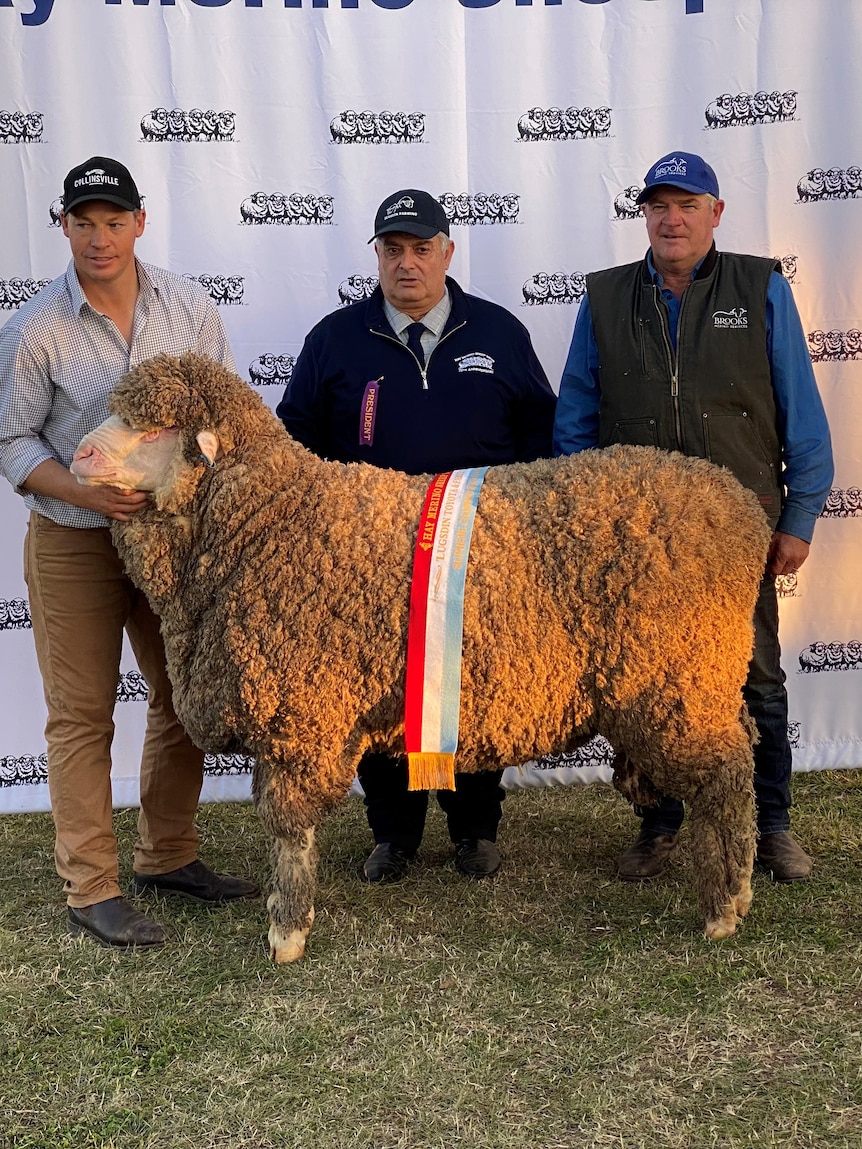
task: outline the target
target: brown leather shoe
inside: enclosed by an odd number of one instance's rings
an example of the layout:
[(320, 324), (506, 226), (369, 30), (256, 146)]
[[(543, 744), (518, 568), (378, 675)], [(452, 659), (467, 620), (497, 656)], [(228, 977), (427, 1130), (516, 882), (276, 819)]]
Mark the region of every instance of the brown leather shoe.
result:
[(642, 827), (635, 841), (618, 859), (618, 877), (627, 881), (647, 880), (661, 874), (678, 841), (678, 834), (657, 833)]
[(197, 901), (207, 903), (222, 903), (239, 899), (256, 897), (260, 892), (259, 886), (255, 883), (242, 878), (217, 874), (198, 859), (185, 866), (163, 874), (153, 875), (134, 872), (134, 886), (136, 894), (178, 895)]
[(755, 862), (758, 868), (770, 872), (774, 882), (790, 882), (803, 880), (809, 877), (813, 869), (813, 861), (787, 830), (766, 835), (758, 840)]
[(125, 898), (118, 896), (86, 907), (68, 907), (69, 933), (73, 935), (89, 934), (102, 945), (124, 948), (136, 947), (143, 948), (154, 948), (165, 944), (166, 935), (162, 926), (130, 904)]

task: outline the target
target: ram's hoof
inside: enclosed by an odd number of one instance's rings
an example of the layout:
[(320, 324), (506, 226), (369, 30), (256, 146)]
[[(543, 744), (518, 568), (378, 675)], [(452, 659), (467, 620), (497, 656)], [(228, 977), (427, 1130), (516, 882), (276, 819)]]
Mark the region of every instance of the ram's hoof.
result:
[(718, 941), (724, 938), (730, 938), (730, 935), (737, 932), (737, 917), (735, 912), (732, 918), (719, 918), (715, 921), (707, 921), (707, 925), (703, 935), (711, 941)]
[(270, 926), (268, 937), (271, 959), (278, 964), (285, 964), (299, 961), (304, 957), (307, 939), (314, 917), (314, 908), (309, 912), (308, 925), (303, 928), (297, 928), (286, 932), (274, 923)]

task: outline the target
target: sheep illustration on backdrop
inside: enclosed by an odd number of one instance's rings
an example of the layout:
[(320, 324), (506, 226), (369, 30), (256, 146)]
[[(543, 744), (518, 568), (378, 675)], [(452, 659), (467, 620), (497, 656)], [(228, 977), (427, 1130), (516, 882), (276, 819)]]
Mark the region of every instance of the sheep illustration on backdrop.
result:
[[(429, 477), (321, 460), (296, 443), (250, 385), (210, 360), (190, 354), (147, 360), (122, 378), (110, 399), (111, 417), (82, 441), (71, 468), (80, 481), (150, 490), (153, 505), (111, 530), (130, 575), (160, 615), (177, 712), (195, 742), (210, 753), (242, 750), (256, 758), (252, 792), (263, 825), (273, 837), (273, 889), (268, 901), (270, 954), (281, 963), (301, 958), (314, 915), (316, 868), (315, 827), (344, 799), (365, 750), (404, 754), (404, 682), (410, 580), (417, 527)], [(570, 752), (599, 732), (614, 746), (615, 784), (630, 801), (649, 802), (659, 791), (689, 802), (693, 865), (707, 937), (729, 936), (750, 905), (754, 843), (752, 728), (740, 696), (753, 644), (752, 614), (770, 535), (762, 509), (728, 472), (707, 462), (649, 448), (619, 446), (570, 457), (490, 468), (481, 491), (469, 556), (465, 596), (459, 743), (455, 769), (466, 772), (517, 765), (543, 755)]]

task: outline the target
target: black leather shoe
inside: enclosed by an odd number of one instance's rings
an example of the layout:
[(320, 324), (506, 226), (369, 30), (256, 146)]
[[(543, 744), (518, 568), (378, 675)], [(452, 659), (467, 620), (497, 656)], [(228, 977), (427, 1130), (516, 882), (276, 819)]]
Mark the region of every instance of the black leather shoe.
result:
[(501, 856), (495, 843), (484, 839), (465, 839), (456, 844), (455, 853), (455, 866), (462, 875), (475, 879), (479, 879), (492, 876), (499, 870), (501, 863)]
[(389, 843), (378, 843), (365, 862), (363, 869), (364, 880), (369, 883), (388, 882), (398, 881), (406, 874), (408, 867), (414, 856)]
[(222, 903), (239, 899), (256, 897), (261, 891), (256, 883), (237, 877), (215, 873), (199, 859), (187, 865), (164, 874), (153, 875), (134, 873), (134, 886), (137, 894), (179, 895), (203, 903)]
[(758, 868), (769, 872), (775, 882), (790, 882), (803, 880), (809, 877), (813, 869), (813, 861), (788, 831), (766, 834), (758, 841), (755, 860)]
[(671, 854), (675, 848), (678, 840), (678, 834), (658, 833), (643, 827), (635, 841), (618, 859), (618, 877), (624, 880), (631, 881), (646, 880), (657, 876), (662, 873)]
[(162, 946), (166, 940), (166, 933), (161, 925), (134, 907), (124, 897), (118, 896), (86, 907), (68, 907), (69, 933), (73, 935), (88, 934), (104, 946), (151, 948)]

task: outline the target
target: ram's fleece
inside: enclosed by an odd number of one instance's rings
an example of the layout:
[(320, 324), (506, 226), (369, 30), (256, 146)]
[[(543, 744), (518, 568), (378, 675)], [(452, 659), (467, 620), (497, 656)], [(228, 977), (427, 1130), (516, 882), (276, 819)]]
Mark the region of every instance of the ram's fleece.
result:
[[(242, 748), (257, 758), (253, 794), (263, 823), (274, 838), (274, 888), (269, 900), (271, 952), (278, 962), (301, 958), (312, 921), (316, 865), (315, 826), (348, 792), (359, 758), (367, 748), (403, 754), (405, 651), (414, 538), (429, 477), (322, 461), (295, 442), (247, 383), (208, 359), (191, 355), (150, 359), (123, 377), (110, 399), (112, 418), (84, 439), (72, 468), (81, 480), (152, 490), (154, 506), (112, 530), (129, 572), (160, 614), (177, 711), (194, 741), (212, 753)], [(599, 731), (615, 746), (615, 784), (633, 801), (663, 792), (689, 802), (692, 854), (707, 937), (727, 936), (750, 905), (754, 839), (751, 728), (740, 697), (753, 642), (752, 614), (770, 535), (757, 500), (727, 472), (706, 462), (648, 448), (617, 447), (566, 458), (490, 468), (478, 503), (465, 594), (459, 771), (505, 767), (576, 747)]]

